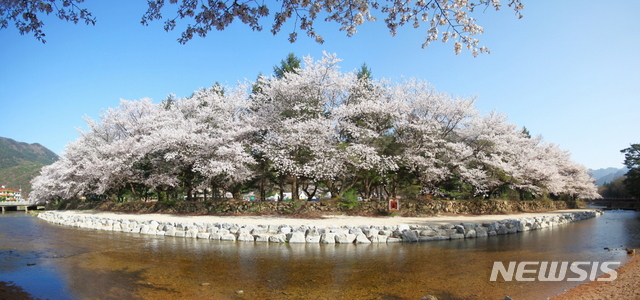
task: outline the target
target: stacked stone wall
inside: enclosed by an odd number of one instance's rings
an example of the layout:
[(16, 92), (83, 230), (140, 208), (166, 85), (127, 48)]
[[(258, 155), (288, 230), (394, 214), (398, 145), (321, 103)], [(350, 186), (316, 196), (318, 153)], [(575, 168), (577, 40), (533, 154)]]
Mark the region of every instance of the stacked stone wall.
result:
[(435, 226), (403, 224), (397, 225), (324, 226), (304, 225), (242, 225), (230, 223), (178, 222), (163, 222), (155, 220), (141, 220), (129, 217), (119, 218), (102, 218), (98, 216), (90, 216), (67, 214), (54, 211), (47, 211), (39, 214), (38, 217), (52, 223), (83, 228), (141, 234), (227, 241), (280, 243), (366, 244), (374, 243), (423, 242), (438, 240), (473, 238), (483, 238), (559, 226), (601, 215), (602, 211), (593, 210), (538, 217), (526, 217), (487, 223), (467, 223), (440, 225)]

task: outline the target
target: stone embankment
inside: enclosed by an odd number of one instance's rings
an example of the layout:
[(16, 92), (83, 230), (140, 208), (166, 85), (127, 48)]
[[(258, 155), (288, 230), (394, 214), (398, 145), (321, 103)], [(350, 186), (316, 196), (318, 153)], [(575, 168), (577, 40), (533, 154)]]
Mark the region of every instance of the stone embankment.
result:
[(481, 238), (491, 236), (509, 234), (558, 226), (598, 216), (603, 214), (603, 211), (589, 211), (573, 212), (550, 216), (526, 217), (487, 223), (466, 223), (443, 225), (412, 225), (408, 224), (392, 225), (329, 226), (319, 225), (260, 225), (224, 223), (184, 222), (168, 222), (152, 220), (139, 220), (128, 217), (120, 218), (104, 218), (97, 216), (87, 216), (68, 214), (52, 211), (40, 213), (38, 217), (44, 220), (57, 224), (84, 228), (155, 235), (217, 240), (259, 242), (284, 243), (322, 243), (326, 244), (343, 243), (355, 243), (366, 244), (373, 243), (424, 242), (428, 241), (470, 238)]

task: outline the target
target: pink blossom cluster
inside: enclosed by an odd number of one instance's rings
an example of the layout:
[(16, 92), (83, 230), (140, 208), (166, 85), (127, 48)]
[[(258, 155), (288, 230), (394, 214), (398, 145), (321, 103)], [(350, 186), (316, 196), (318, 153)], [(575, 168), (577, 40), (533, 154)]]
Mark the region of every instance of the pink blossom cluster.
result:
[(154, 193), (179, 191), (189, 199), (199, 190), (237, 194), (244, 191), (257, 191), (261, 197), (276, 192), (293, 191), (294, 199), (301, 192), (312, 198), (323, 190), (335, 197), (352, 190), (364, 198), (386, 195), (439, 195), (452, 192), (488, 197), (509, 191), (524, 197), (566, 196), (573, 199), (597, 197), (596, 188), (585, 167), (572, 161), (569, 153), (537, 137), (531, 137), (515, 125), (509, 123), (504, 115), (494, 112), (483, 114), (474, 107), (475, 99), (456, 97), (435, 90), (425, 81), (414, 79), (397, 82), (359, 77), (357, 71), (341, 72), (335, 55), (325, 54), (321, 60), (305, 59), (304, 67), (280, 76), (262, 76), (255, 82), (241, 83), (234, 87), (215, 86), (194, 92), (192, 96), (183, 98), (172, 96), (157, 104), (146, 98), (136, 101), (121, 100), (120, 107), (105, 110), (98, 120), (86, 119), (89, 130), (80, 132), (80, 138), (68, 145), (62, 158), (52, 165), (43, 168), (40, 175), (32, 181), (33, 191), (29, 198), (41, 200), (96, 196), (121, 195), (125, 191), (135, 198)]

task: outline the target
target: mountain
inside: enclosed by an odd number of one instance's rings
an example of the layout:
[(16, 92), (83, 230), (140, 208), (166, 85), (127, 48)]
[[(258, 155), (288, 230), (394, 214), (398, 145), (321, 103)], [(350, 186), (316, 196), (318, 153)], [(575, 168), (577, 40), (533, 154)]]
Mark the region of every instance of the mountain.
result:
[(22, 195), (25, 199), (31, 190), (30, 181), (39, 174), (40, 169), (44, 166), (51, 164), (58, 160), (58, 156), (53, 152), (45, 147), (37, 143), (31, 144), (16, 141), (12, 139), (0, 137), (0, 184), (8, 188), (18, 189), (22, 189)]
[(611, 182), (616, 179), (623, 176), (627, 173), (628, 169), (625, 167), (619, 169), (611, 167), (607, 168), (595, 170), (591, 170), (592, 178), (596, 179), (596, 183), (600, 186), (607, 182)]

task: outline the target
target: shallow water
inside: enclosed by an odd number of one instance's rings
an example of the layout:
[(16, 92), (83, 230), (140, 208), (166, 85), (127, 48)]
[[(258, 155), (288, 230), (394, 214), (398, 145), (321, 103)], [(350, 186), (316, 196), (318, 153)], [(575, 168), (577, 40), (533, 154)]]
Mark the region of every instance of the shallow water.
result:
[(623, 250), (608, 251), (603, 248), (640, 248), (640, 222), (638, 213), (627, 211), (611, 211), (600, 217), (554, 228), (494, 237), (409, 244), (334, 245), (314, 244), (277, 244), (217, 241), (175, 237), (153, 236), (75, 228), (53, 225), (20, 212), (3, 214), (0, 218), (0, 281), (12, 281), (36, 297), (54, 299), (369, 299), (417, 299), (430, 294), (442, 299), (504, 299), (506, 294), (515, 299), (546, 299), (582, 282), (543, 282), (489, 281), (494, 261), (500, 261), (507, 265), (509, 261), (615, 261), (624, 263), (629, 258)]

